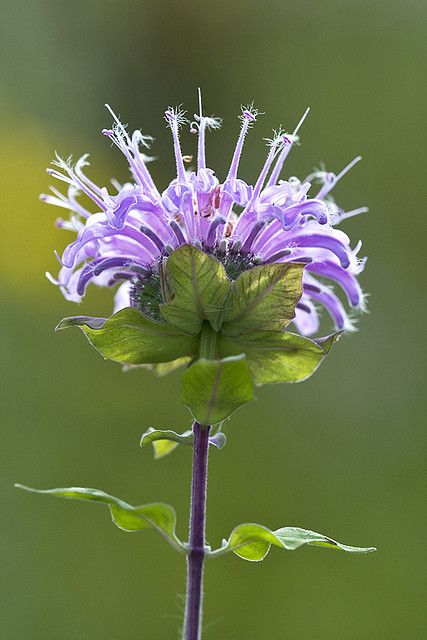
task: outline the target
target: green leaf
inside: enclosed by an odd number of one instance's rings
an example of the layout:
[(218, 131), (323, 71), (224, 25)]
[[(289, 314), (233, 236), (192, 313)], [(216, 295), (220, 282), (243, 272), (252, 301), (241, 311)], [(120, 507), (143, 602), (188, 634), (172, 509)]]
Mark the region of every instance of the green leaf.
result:
[(147, 369), (151, 371), (158, 377), (163, 377), (172, 373), (182, 367), (189, 364), (192, 358), (188, 356), (189, 357), (182, 357), (170, 362), (161, 363), (145, 364), (123, 364), (122, 371), (127, 372), (139, 369)]
[(284, 382), (299, 382), (305, 380), (315, 372), (331, 346), (329, 338), (326, 344), (327, 352), (324, 346), (312, 340), (289, 332), (277, 331), (267, 331), (263, 332), (255, 332), (234, 338), (221, 336), (220, 347), (221, 356), (229, 356), (243, 352), (247, 358), (248, 364), (256, 385)]
[(176, 522), (175, 510), (169, 504), (157, 503), (138, 506), (133, 506), (118, 498), (96, 489), (76, 487), (39, 490), (18, 484), (15, 486), (30, 492), (49, 495), (72, 500), (90, 501), (107, 504), (109, 508), (114, 523), (124, 531), (133, 532), (142, 531), (148, 529), (153, 529), (157, 531), (177, 550), (184, 551), (184, 545), (177, 537), (175, 532)]
[(227, 314), (222, 330), (226, 335), (231, 336), (263, 330), (283, 330), (292, 320), (295, 316), (295, 307), (302, 294), (302, 277), (304, 265), (296, 263), (284, 263), (282, 264), (269, 264), (255, 267), (244, 272), (238, 277), (235, 283), (235, 297), (233, 306)]
[(166, 266), (167, 277), (173, 292), (171, 300), (160, 307), (161, 315), (168, 323), (189, 334), (195, 335), (200, 332), (202, 320), (208, 320), (215, 331), (219, 330), (222, 323), (225, 309), (232, 294), (231, 289), (231, 282), (228, 278), (224, 268), (220, 261), (191, 245), (184, 245), (173, 252), (168, 259)]
[(145, 364), (170, 362), (188, 356), (193, 356), (196, 352), (198, 347), (196, 338), (188, 335), (164, 323), (151, 320), (147, 318), (135, 308), (130, 307), (121, 310), (107, 319), (79, 316), (62, 320), (57, 327), (57, 331), (72, 326), (79, 326), (93, 346), (107, 359), (123, 363), (136, 365)]
[(162, 458), (168, 455), (174, 451), (178, 447), (178, 443), (168, 440), (161, 439), (152, 442), (154, 453), (154, 459), (157, 460)]
[[(193, 446), (194, 439), (192, 429), (179, 434), (172, 430), (163, 430), (150, 427), (141, 437), (140, 445), (143, 446), (152, 443), (154, 451), (154, 457), (156, 460), (164, 457), (173, 451), (180, 444)], [(226, 443), (226, 438), (225, 434), (221, 432), (217, 432), (209, 437), (209, 444), (219, 449), (223, 448)]]
[(143, 446), (152, 443), (154, 451), (154, 457), (156, 460), (165, 457), (175, 449), (179, 444), (192, 445), (193, 443), (193, 435), (191, 429), (181, 434), (179, 434), (172, 430), (165, 430), (155, 429), (150, 427), (141, 437), (140, 445)]
[(162, 377), (168, 375), (173, 372), (182, 367), (188, 365), (191, 360), (191, 357), (182, 357), (170, 362), (160, 363), (153, 364), (151, 367), (153, 371), (158, 377)]
[(200, 359), (187, 369), (182, 379), (181, 401), (187, 406), (196, 420), (203, 425), (215, 424), (227, 418), (242, 405), (254, 399), (252, 378), (244, 354), (218, 360), (212, 360)]
[(263, 560), (273, 545), (286, 550), (294, 550), (304, 545), (319, 546), (355, 554), (364, 554), (376, 551), (374, 547), (363, 548), (344, 545), (322, 534), (296, 527), (286, 527), (273, 531), (261, 525), (249, 523), (238, 525), (232, 532), (228, 540), (223, 541), (222, 547), (209, 553), (209, 555), (215, 557), (231, 551), (243, 559), (253, 562), (257, 562)]

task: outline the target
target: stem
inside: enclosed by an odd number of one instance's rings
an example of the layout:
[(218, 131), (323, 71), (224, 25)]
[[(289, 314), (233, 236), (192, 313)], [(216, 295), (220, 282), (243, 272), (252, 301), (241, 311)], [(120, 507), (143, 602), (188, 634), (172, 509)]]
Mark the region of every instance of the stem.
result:
[(217, 343), (218, 333), (213, 330), (209, 322), (205, 320), (202, 324), (199, 340), (199, 357), (206, 359), (214, 359), (218, 357), (217, 350), (218, 346)]
[(194, 442), (193, 457), (192, 486), (190, 522), (190, 531), (189, 552), (187, 560), (187, 591), (183, 640), (201, 640), (202, 600), (203, 574), (205, 552), (206, 493), (207, 487), (208, 453), (210, 426), (204, 427), (195, 421), (193, 425)]

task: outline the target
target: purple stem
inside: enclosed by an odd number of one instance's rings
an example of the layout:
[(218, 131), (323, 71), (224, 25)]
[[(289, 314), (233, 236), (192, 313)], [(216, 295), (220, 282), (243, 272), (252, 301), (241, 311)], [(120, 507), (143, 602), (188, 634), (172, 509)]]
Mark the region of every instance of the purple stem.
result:
[(194, 444), (193, 451), (192, 492), (191, 498), (190, 531), (189, 552), (187, 562), (187, 588), (184, 631), (183, 640), (201, 640), (202, 603), (203, 571), (205, 555), (205, 534), (208, 457), (209, 438), (210, 426), (204, 427), (195, 421), (193, 425)]

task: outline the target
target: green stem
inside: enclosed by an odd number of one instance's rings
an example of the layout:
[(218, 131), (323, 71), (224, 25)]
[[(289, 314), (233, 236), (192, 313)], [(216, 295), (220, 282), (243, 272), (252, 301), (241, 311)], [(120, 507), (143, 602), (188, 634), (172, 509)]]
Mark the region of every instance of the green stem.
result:
[(218, 332), (214, 331), (211, 326), (207, 320), (203, 321), (200, 335), (199, 350), (199, 358), (211, 360), (218, 358), (218, 343), (217, 345)]

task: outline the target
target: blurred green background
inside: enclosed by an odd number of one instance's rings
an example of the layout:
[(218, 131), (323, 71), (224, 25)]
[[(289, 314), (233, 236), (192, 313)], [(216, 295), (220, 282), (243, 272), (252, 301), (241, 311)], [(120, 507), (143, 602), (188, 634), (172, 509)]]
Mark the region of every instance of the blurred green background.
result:
[[(227, 449), (211, 454), (208, 512), (208, 539), (215, 546), (239, 522), (252, 520), (271, 526), (298, 525), (326, 533), (349, 544), (378, 545), (379, 553), (360, 558), (308, 547), (291, 554), (274, 550), (263, 563), (254, 566), (229, 555), (206, 566), (205, 640), (373, 640), (423, 639), (427, 634), (425, 614), (425, 559), (426, 499), (424, 399), (426, 297), (424, 267), (426, 220), (424, 200), (426, 134), (427, 4), (421, 1), (307, 0), (161, 2), (154, 0), (3, 1), (1, 12), (1, 270), (2, 301), (1, 540), (1, 637), (7, 640), (178, 639), (185, 581), (185, 561), (154, 534), (129, 535), (111, 525), (105, 509), (24, 495), (11, 487), (17, 481), (40, 487), (78, 485), (98, 487), (136, 503), (164, 500), (177, 507), (180, 536), (186, 536), (191, 454), (185, 447), (156, 464), (149, 450), (138, 449), (138, 436), (149, 426), (184, 428), (189, 424), (188, 412), (178, 404), (179, 375), (158, 381), (147, 372), (122, 373), (119, 366), (103, 362), (76, 330), (55, 335), (52, 328), (61, 317), (78, 313), (102, 315), (110, 310), (110, 293), (92, 288), (81, 308), (65, 301), (43, 275), (45, 270), (57, 271), (52, 249), (61, 250), (72, 237), (53, 228), (57, 212), (36, 199), (50, 182), (44, 171), (54, 154), (92, 152), (92, 174), (105, 185), (111, 176), (126, 178), (126, 163), (99, 133), (111, 121), (102, 104), (108, 100), (130, 125), (156, 137), (154, 176), (163, 188), (173, 173), (173, 155), (162, 117), (165, 106), (182, 102), (194, 113), (197, 86), (202, 85), (207, 112), (224, 116), (223, 130), (209, 136), (209, 164), (223, 177), (237, 133), (239, 104), (253, 100), (265, 114), (249, 137), (241, 173), (252, 180), (264, 159), (263, 138), (281, 123), (291, 129), (307, 105), (313, 109), (302, 131), (302, 146), (292, 153), (287, 172), (303, 176), (324, 160), (330, 170), (338, 170), (360, 152), (365, 158), (337, 188), (336, 197), (348, 208), (369, 204), (370, 213), (344, 223), (354, 242), (362, 237), (369, 260), (362, 284), (370, 294), (370, 314), (360, 319), (360, 332), (341, 341), (317, 375), (303, 385), (263, 388), (257, 403), (241, 410), (229, 424)], [(184, 150), (192, 153), (194, 138), (184, 136)]]

